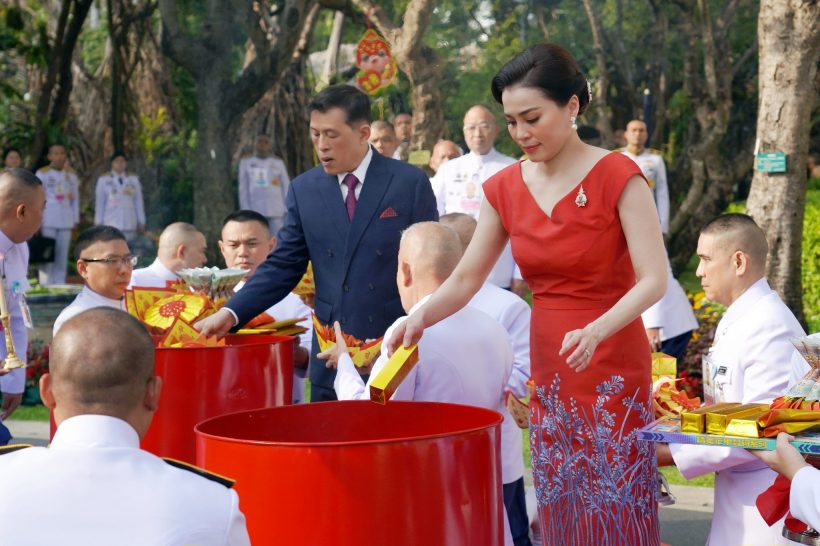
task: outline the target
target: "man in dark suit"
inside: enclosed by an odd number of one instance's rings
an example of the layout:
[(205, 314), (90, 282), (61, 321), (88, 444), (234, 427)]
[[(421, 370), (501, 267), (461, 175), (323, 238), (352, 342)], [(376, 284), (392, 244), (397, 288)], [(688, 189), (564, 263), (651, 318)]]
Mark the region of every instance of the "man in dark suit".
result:
[[(344, 332), (363, 340), (379, 337), (394, 320), (404, 314), (396, 284), (398, 247), (402, 230), (417, 222), (437, 219), (436, 201), (428, 177), (417, 168), (381, 155), (370, 147), (370, 101), (366, 94), (351, 86), (337, 85), (324, 89), (309, 104), (311, 138), (321, 164), (294, 179), (287, 196), (287, 215), (274, 250), (238, 294), (220, 311), (195, 325), (207, 335), (222, 334), (248, 321), (280, 300), (294, 288), (306, 270), (308, 261), (312, 261), (316, 290), (314, 313), (324, 325), (339, 321)], [(317, 359), (318, 344), (314, 339), (309, 370), (312, 401), (335, 400), (334, 382), (336, 371)]]

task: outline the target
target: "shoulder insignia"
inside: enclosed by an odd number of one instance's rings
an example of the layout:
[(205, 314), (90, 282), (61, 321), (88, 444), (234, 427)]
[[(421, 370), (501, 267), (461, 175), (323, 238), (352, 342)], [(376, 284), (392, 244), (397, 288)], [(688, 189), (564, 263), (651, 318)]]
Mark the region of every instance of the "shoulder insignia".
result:
[(10, 444), (12, 445), (0, 446), (0, 455), (4, 455), (7, 454), (24, 449), (32, 447), (32, 444)]
[(169, 465), (179, 469), (185, 470), (219, 484), (227, 488), (231, 488), (235, 485), (235, 480), (206, 470), (191, 464), (178, 460), (166, 457), (161, 458)]
[(663, 155), (661, 151), (657, 149), (652, 148), (648, 148), (646, 151), (651, 154), (662, 156)]
[(41, 167), (37, 172), (45, 173), (51, 170), (50, 166), (46, 165), (46, 166)]
[(625, 147), (620, 147), (622, 148), (617, 148), (613, 151), (621, 152), (622, 153), (627, 150), (626, 149)]

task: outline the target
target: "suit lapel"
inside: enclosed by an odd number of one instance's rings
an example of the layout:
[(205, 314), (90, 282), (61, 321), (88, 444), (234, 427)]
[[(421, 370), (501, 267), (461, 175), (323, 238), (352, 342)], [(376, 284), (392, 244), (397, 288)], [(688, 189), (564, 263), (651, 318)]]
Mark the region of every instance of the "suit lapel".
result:
[(362, 187), (354, 216), (350, 224), (345, 253), (345, 266), (347, 267), (364, 232), (373, 219), (392, 179), (392, 175), (385, 167), (386, 160), (375, 151), (365, 176), (365, 182)]
[(323, 178), (319, 186), (319, 192), (324, 202), (328, 217), (335, 229), (344, 239), (347, 236), (351, 226), (347, 213), (338, 180), (336, 175), (330, 175), (322, 173)]

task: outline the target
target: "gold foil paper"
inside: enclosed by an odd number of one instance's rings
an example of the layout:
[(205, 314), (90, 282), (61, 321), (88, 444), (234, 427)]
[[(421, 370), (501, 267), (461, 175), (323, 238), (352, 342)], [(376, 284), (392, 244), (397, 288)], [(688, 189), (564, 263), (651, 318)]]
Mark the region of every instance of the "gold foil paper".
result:
[(753, 403), (730, 408), (719, 409), (707, 413), (705, 418), (706, 434), (712, 434), (723, 435), (732, 419), (738, 419), (747, 418), (757, 414), (761, 414), (769, 409), (769, 404)]
[(725, 433), (728, 436), (737, 436), (749, 438), (757, 438), (761, 437), (761, 430), (758, 424), (758, 419), (768, 411), (766, 409), (744, 418), (734, 418), (731, 420), (726, 428)]
[(702, 434), (705, 429), (705, 417), (708, 412), (715, 411), (721, 409), (738, 407), (741, 403), (733, 402), (725, 402), (701, 407), (691, 411), (685, 411), (681, 413), (681, 432), (687, 433)]

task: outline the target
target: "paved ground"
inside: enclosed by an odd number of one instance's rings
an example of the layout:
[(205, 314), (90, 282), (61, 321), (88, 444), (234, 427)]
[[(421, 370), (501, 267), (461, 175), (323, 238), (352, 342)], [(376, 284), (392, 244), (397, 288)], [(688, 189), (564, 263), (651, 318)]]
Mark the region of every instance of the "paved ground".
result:
[[(707, 537), (713, 509), (713, 489), (706, 487), (693, 487), (677, 485), (671, 485), (672, 491), (677, 499), (676, 504), (670, 507), (661, 507), (660, 511), (661, 523), (661, 537), (663, 542), (671, 546), (704, 546)], [(47, 444), (49, 430), (48, 423), (33, 421), (20, 421), (10, 420), (5, 423), (14, 435), (13, 443), (27, 443), (43, 446)], [(525, 480), (531, 487), (531, 477), (528, 471)]]

